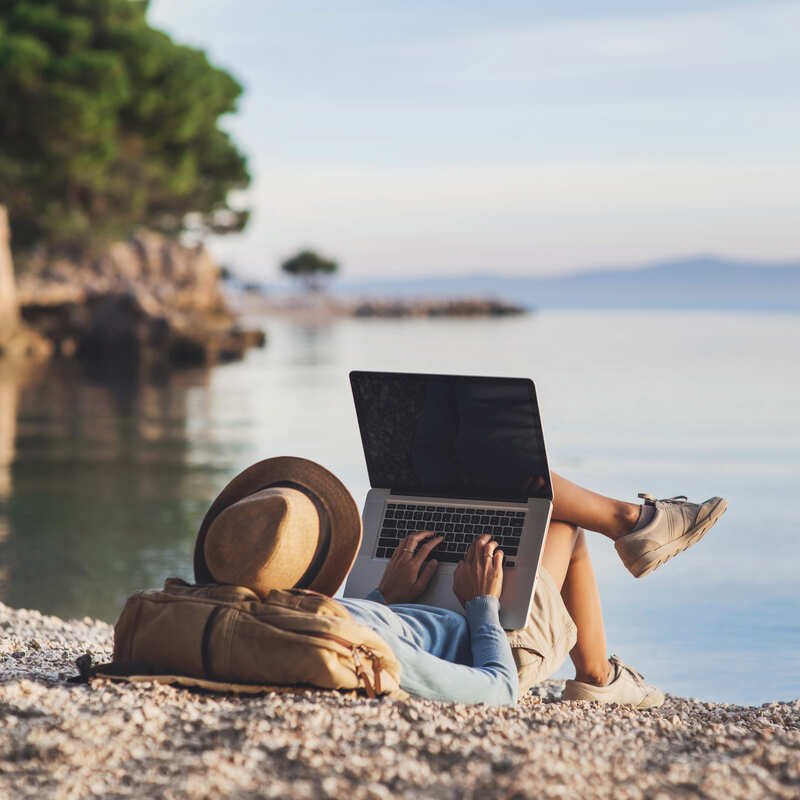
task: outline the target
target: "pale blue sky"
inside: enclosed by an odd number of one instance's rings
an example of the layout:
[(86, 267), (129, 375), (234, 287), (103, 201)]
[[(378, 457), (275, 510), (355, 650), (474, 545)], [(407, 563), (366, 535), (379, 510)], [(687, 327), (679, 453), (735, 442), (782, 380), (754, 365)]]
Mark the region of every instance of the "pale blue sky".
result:
[(437, 274), (479, 271), (542, 273), (613, 264), (622, 265), (698, 252), (755, 258), (800, 257), (800, 2), (685, 0), (552, 2), (401, 0), (291, 2), (287, 0), (153, 0), (150, 19), (180, 41), (205, 47), (214, 61), (232, 70), (247, 88), (240, 113), (226, 123), (250, 157), (255, 180), (249, 197), (255, 216), (246, 235), (212, 243), (216, 254), (250, 276), (270, 278), (281, 257), (310, 244), (340, 259), (348, 275)]

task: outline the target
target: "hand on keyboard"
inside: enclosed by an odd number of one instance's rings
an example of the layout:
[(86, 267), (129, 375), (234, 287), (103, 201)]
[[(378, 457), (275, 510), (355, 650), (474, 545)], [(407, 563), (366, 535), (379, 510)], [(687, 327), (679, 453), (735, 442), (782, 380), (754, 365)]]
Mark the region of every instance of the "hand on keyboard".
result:
[(470, 600), (477, 597), (489, 595), (499, 598), (502, 592), (503, 580), (503, 552), (489, 535), (482, 535), (472, 542), (463, 561), (458, 563), (453, 578), (453, 590), (463, 607)]
[(378, 588), (388, 604), (413, 602), (425, 591), (438, 566), (438, 561), (434, 559), (426, 560), (435, 547), (442, 541), (442, 537), (434, 535), (430, 530), (413, 533), (401, 540), (395, 549), (385, 569), (383, 577)]
[(471, 542), (482, 534), (488, 534), (501, 546), (506, 557), (505, 566), (514, 567), (523, 530), (525, 515), (524, 510), (462, 506), (445, 506), (404, 503), (389, 503), (386, 508), (375, 552), (376, 558), (390, 558), (404, 537), (421, 530), (432, 531), (442, 537), (433, 554), (440, 563), (457, 563), (463, 559)]

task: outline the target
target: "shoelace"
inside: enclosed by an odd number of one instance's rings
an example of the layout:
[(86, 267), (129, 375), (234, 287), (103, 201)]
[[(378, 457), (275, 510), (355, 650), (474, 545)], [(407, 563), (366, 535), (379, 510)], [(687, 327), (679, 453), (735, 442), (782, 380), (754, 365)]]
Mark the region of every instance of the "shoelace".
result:
[(650, 493), (638, 493), (638, 497), (652, 504), (657, 502), (668, 503), (675, 503), (686, 502), (688, 501), (688, 497), (684, 495), (680, 495), (669, 498), (660, 499), (660, 500)]
[(636, 670), (625, 663), (617, 655), (613, 654), (609, 657), (609, 661), (617, 666), (618, 670), (625, 670), (631, 675), (636, 683), (643, 684), (644, 682), (644, 676)]

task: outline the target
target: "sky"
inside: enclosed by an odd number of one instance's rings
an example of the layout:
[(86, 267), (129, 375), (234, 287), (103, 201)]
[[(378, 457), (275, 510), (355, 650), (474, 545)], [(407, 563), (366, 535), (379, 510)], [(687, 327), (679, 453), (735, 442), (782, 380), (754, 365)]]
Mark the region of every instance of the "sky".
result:
[(544, 274), (642, 263), (703, 252), (736, 258), (774, 260), (800, 258), (800, 3), (759, 0), (540, 0), (302, 0), (214, 0), (152, 0), (149, 20), (181, 42), (205, 48), (213, 62), (231, 71), (246, 88), (238, 113), (223, 121), (249, 158), (254, 180), (244, 199), (254, 214), (246, 234), (211, 241), (214, 255), (245, 277), (273, 279), (282, 259), (307, 245), (339, 260), (347, 277), (441, 275), (480, 272)]

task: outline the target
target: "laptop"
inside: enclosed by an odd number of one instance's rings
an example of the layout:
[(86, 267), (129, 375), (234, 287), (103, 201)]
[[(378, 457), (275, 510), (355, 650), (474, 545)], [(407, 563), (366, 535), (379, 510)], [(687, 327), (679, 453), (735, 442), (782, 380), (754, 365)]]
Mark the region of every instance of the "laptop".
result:
[(388, 560), (405, 535), (428, 529), (445, 537), (431, 556), (441, 564), (430, 584), (417, 602), (463, 611), (452, 589), (453, 572), (474, 538), (488, 532), (498, 541), (505, 555), (500, 620), (505, 629), (517, 629), (526, 625), (552, 508), (552, 488), (534, 383), (528, 379), (353, 371), (350, 379), (371, 487), (363, 511), (364, 534), (360, 551), (344, 588), (345, 597), (364, 597), (378, 586)]

